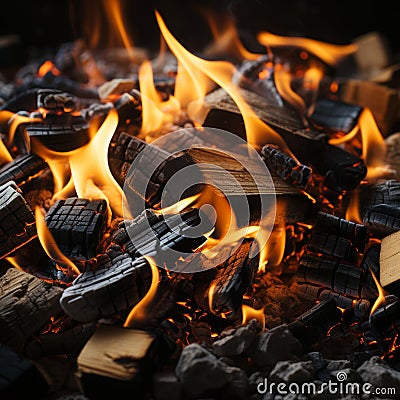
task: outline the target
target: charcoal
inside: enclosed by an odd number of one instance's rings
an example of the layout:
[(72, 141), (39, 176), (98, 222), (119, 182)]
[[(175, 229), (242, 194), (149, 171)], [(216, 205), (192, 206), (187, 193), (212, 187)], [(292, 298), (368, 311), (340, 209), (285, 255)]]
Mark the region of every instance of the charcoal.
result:
[(118, 112), (119, 122), (118, 126), (118, 130), (121, 130), (133, 135), (138, 134), (142, 123), (142, 111), (141, 96), (140, 92), (136, 90), (132, 90), (131, 92), (125, 93), (116, 101), (114, 105)]
[(99, 318), (111, 316), (115, 314), (121, 314), (139, 302), (147, 292), (150, 286), (151, 276), (151, 270), (147, 262), (144, 258), (140, 258), (133, 260), (128, 254), (124, 254), (114, 259), (110, 267), (97, 270), (84, 272), (77, 277), (69, 288), (65, 289), (60, 300), (61, 308), (73, 319), (82, 322), (93, 322), (98, 320)]
[(12, 181), (8, 183), (0, 186), (0, 259), (5, 257), (27, 243), (37, 237), (35, 219), (34, 215), (31, 209), (16, 186)]
[(156, 372), (153, 376), (153, 392), (155, 400), (180, 400), (182, 395), (182, 390), (181, 385), (178, 381), (176, 375), (172, 372), (164, 371)]
[(0, 368), (1, 372), (0, 381), (0, 394), (1, 398), (6, 399), (30, 398), (35, 399), (43, 398), (48, 394), (49, 386), (46, 380), (34, 363), (14, 352), (12, 349), (0, 343)]
[(363, 217), (363, 223), (367, 226), (374, 232), (382, 236), (382, 235), (386, 236), (391, 234), (400, 230), (400, 207), (384, 204), (379, 204), (369, 208), (366, 212)]
[(59, 115), (47, 115), (46, 118), (39, 122), (33, 122), (26, 124), (26, 130), (30, 138), (37, 140), (48, 148), (55, 151), (62, 152), (73, 150), (78, 148), (88, 143), (89, 141), (89, 123), (86, 121), (79, 115), (73, 115), (66, 113)]
[(339, 132), (348, 133), (356, 126), (363, 107), (357, 105), (329, 99), (320, 99), (316, 101), (314, 111), (311, 117), (312, 122), (318, 126), (325, 128), (327, 128), (333, 132)]
[(380, 278), (380, 257), (381, 243), (372, 243), (366, 250), (360, 263), (360, 267), (364, 270), (364, 281), (362, 291), (363, 296), (369, 299), (376, 299), (378, 296), (378, 290), (374, 279), (371, 273), (373, 273), (379, 282)]
[(354, 297), (360, 297), (360, 294), (362, 282), (362, 270), (354, 265), (344, 263), (340, 261), (327, 259), (312, 255), (306, 254), (301, 259), (297, 277), (299, 282), (305, 282), (326, 287), (342, 294)]
[(312, 236), (311, 240), (308, 246), (308, 249), (316, 253), (320, 253), (336, 257), (347, 260), (351, 262), (355, 262), (358, 254), (356, 248), (348, 239), (323, 232), (314, 232)]
[(90, 200), (79, 198), (70, 198), (66, 200), (58, 200), (50, 209), (46, 215), (46, 222), (53, 236), (61, 251), (69, 258), (84, 258), (88, 259), (96, 255), (98, 246), (107, 225), (108, 213), (107, 204), (105, 200)]
[(383, 360), (379, 357), (375, 356), (369, 360), (364, 362), (357, 370), (363, 381), (370, 384), (374, 387), (389, 388), (400, 388), (400, 372), (392, 368)]
[(13, 181), (19, 186), (21, 186), (28, 181), (42, 172), (47, 168), (47, 163), (43, 159), (38, 156), (34, 154), (27, 154), (25, 155), (17, 156), (10, 162), (4, 165), (0, 169), (0, 185), (4, 185), (8, 182)]
[(320, 292), (324, 289), (320, 286), (316, 286), (311, 284), (306, 284), (301, 282), (300, 281), (296, 287), (296, 292), (299, 297), (305, 300), (310, 302), (314, 302), (318, 300), (320, 295)]
[(309, 382), (313, 380), (316, 371), (313, 365), (312, 361), (301, 361), (297, 362), (287, 361), (279, 361), (272, 370), (270, 374), (270, 379), (275, 382), (284, 382), (289, 384), (293, 382), (300, 383)]
[(274, 172), (286, 182), (302, 189), (306, 189), (307, 186), (312, 178), (312, 170), (308, 166), (299, 164), (291, 157), (277, 149), (269, 145), (262, 147), (261, 155), (267, 166), (270, 170)]
[(315, 225), (314, 232), (324, 232), (329, 233), (338, 237), (347, 239), (356, 246), (357, 250), (361, 252), (363, 251), (368, 238), (368, 230), (364, 225), (355, 223), (351, 221), (323, 212), (319, 211), (316, 220)]

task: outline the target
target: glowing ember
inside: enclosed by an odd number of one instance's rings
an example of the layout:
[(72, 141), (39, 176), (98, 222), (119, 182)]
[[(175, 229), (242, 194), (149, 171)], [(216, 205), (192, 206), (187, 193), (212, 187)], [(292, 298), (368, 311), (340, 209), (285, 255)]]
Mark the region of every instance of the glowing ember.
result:
[(243, 304), (242, 307), (242, 324), (247, 324), (250, 320), (255, 319), (259, 322), (262, 327), (263, 331), (265, 328), (265, 320), (264, 307), (258, 310), (255, 309), (247, 305)]
[(53, 63), (52, 61), (48, 60), (47, 60), (39, 67), (38, 72), (38, 76), (41, 77), (45, 76), (48, 72), (52, 72), (53, 75), (60, 75), (60, 72)]
[(124, 324), (124, 328), (131, 328), (139, 325), (144, 322), (151, 312), (150, 309), (151, 304), (156, 294), (159, 281), (160, 277), (157, 265), (154, 262), (151, 257), (145, 256), (151, 268), (152, 274), (152, 279), (150, 287), (146, 294), (138, 304), (136, 304), (130, 312)]
[(41, 210), (38, 206), (35, 209), (35, 215), (37, 231), (39, 240), (43, 248), (48, 256), (55, 261), (64, 266), (64, 265), (68, 267), (71, 271), (73, 275), (79, 275), (80, 273), (79, 269), (75, 265), (72, 261), (63, 254), (56, 243), (49, 229), (48, 228)]

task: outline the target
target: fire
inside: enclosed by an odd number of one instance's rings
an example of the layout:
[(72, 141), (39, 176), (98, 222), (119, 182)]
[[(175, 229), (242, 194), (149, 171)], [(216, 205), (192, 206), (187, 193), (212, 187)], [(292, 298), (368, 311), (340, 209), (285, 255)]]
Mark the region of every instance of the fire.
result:
[(308, 127), (308, 122), (305, 117), (306, 115), (306, 105), (303, 98), (293, 90), (291, 86), (292, 76), (288, 68), (281, 64), (277, 64), (274, 69), (275, 73), (275, 81), (277, 89), (282, 98), (286, 100), (297, 112), (302, 119), (303, 124)]
[(215, 282), (211, 284), (208, 291), (208, 306), (210, 311), (214, 313), (213, 302), (214, 295), (216, 286), (216, 283)]
[(157, 266), (154, 262), (151, 257), (147, 256), (143, 256), (148, 262), (151, 268), (152, 274), (152, 279), (150, 287), (148, 291), (141, 301), (133, 307), (128, 316), (124, 324), (124, 328), (131, 328), (140, 324), (143, 323), (151, 312), (150, 309), (151, 304), (156, 294), (158, 285), (160, 278), (159, 271)]
[(242, 304), (242, 324), (247, 324), (250, 320), (255, 319), (261, 324), (263, 331), (265, 328), (265, 320), (264, 307), (258, 310), (255, 309), (245, 304)]
[(63, 254), (57, 245), (45, 221), (44, 216), (40, 208), (36, 206), (35, 211), (35, 215), (37, 231), (39, 240), (43, 248), (48, 256), (52, 259), (59, 263), (68, 267), (73, 275), (79, 275), (80, 273), (79, 269), (75, 265), (72, 261)]
[(243, 117), (247, 136), (249, 144), (256, 146), (260, 146), (268, 142), (278, 145), (283, 151), (290, 152), (285, 142), (278, 133), (258, 118), (252, 109), (243, 99), (238, 88), (231, 82), (236, 70), (233, 64), (223, 61), (210, 61), (202, 59), (192, 54), (181, 45), (173, 36), (168, 29), (159, 13), (156, 12), (157, 20), (163, 36), (169, 47), (180, 63), (191, 77), (194, 81), (198, 73), (192, 71), (199, 71), (225, 90), (232, 98), (238, 107), (240, 112)]
[(362, 223), (362, 219), (360, 214), (359, 205), (359, 192), (355, 191), (352, 195), (348, 206), (346, 212), (345, 218), (348, 220), (358, 223)]
[(352, 54), (357, 50), (358, 46), (354, 44), (344, 45), (337, 45), (331, 44), (308, 38), (294, 37), (286, 37), (273, 34), (269, 32), (263, 32), (258, 35), (258, 39), (260, 43), (268, 48), (273, 47), (298, 47), (316, 55), (322, 60), (328, 64), (333, 66), (337, 64), (342, 60)]
[(157, 210), (154, 212), (166, 215), (167, 214), (175, 214), (179, 213), (192, 204), (201, 196), (201, 194), (197, 194), (183, 199), (170, 206), (163, 208), (161, 210)]
[(372, 316), (377, 309), (386, 302), (385, 293), (384, 289), (383, 289), (378, 280), (375, 274), (371, 269), (370, 271), (372, 276), (377, 287), (378, 291), (378, 297), (375, 302), (372, 308), (371, 309), (370, 316)]
[(174, 96), (170, 95), (169, 99), (165, 101), (162, 100), (154, 85), (152, 67), (150, 61), (145, 61), (140, 66), (138, 75), (141, 94), (142, 108), (142, 121), (141, 134), (149, 133), (157, 130), (167, 123), (172, 123), (174, 119), (178, 114), (180, 110), (180, 105), (178, 101)]
[[(49, 165), (54, 177), (56, 190), (55, 197), (60, 198), (60, 190), (64, 188), (68, 180), (67, 174), (69, 165), (72, 180), (76, 193), (80, 197), (90, 199), (100, 198), (105, 199), (113, 212), (117, 216), (122, 216), (122, 207), (123, 191), (113, 177), (108, 165), (108, 147), (118, 123), (118, 113), (113, 108), (108, 115), (96, 134), (90, 142), (78, 149), (62, 153), (49, 150), (37, 143), (34, 143), (35, 151), (44, 158)], [(65, 191), (70, 191), (73, 184), (69, 183), (68, 187)]]
[(129, 57), (133, 62), (135, 58), (133, 51), (133, 43), (127, 32), (123, 19), (122, 12), (121, 2), (118, 0), (103, 0), (104, 4), (107, 14), (111, 16), (111, 21), (113, 26), (115, 30), (118, 34), (124, 46), (127, 51)]
[(0, 165), (2, 165), (12, 161), (13, 158), (12, 157), (9, 151), (2, 140), (0, 138)]
[(46, 60), (39, 68), (37, 73), (39, 77), (44, 77), (48, 72), (52, 72), (53, 75), (60, 75), (60, 71), (57, 68), (53, 63), (52, 61), (48, 60)]
[(15, 268), (22, 271), (23, 270), (17, 261), (17, 257), (15, 255), (14, 257), (10, 256), (5, 258), (14, 268)]
[(282, 261), (284, 254), (285, 249), (286, 237), (285, 223), (282, 221), (276, 225), (271, 233), (265, 232), (269, 237), (264, 246), (261, 250), (259, 256), (259, 267), (258, 272), (264, 273), (267, 265), (272, 268), (279, 266)]

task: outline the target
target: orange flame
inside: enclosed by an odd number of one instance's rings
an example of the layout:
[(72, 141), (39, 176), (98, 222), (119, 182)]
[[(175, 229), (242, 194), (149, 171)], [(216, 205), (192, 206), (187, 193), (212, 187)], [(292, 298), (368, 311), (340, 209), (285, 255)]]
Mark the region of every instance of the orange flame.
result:
[(118, 0), (103, 0), (106, 11), (110, 13), (111, 17), (111, 21), (115, 29), (118, 33), (126, 50), (131, 61), (134, 61), (135, 57), (133, 51), (133, 43), (127, 32), (123, 19), (122, 12), (121, 2)]
[(285, 249), (286, 237), (285, 223), (282, 221), (276, 225), (271, 233), (265, 231), (264, 234), (270, 235), (267, 241), (264, 240), (265, 244), (261, 250), (259, 256), (259, 265), (258, 272), (265, 273), (267, 265), (272, 268), (278, 267), (282, 261)]
[(148, 262), (151, 268), (152, 274), (152, 279), (150, 287), (148, 291), (138, 304), (136, 304), (130, 312), (124, 324), (124, 328), (131, 328), (138, 325), (142, 324), (150, 314), (150, 307), (153, 300), (156, 294), (159, 281), (160, 277), (158, 268), (151, 257), (147, 256), (143, 256)]
[(231, 63), (223, 61), (210, 61), (202, 59), (192, 54), (183, 47), (175, 38), (168, 29), (159, 13), (156, 11), (156, 17), (163, 36), (167, 44), (178, 60), (185, 67), (186, 72), (193, 71), (199, 71), (220, 86), (232, 97), (239, 109), (243, 117), (249, 144), (256, 146), (260, 146), (268, 142), (278, 145), (284, 151), (290, 152), (287, 145), (280, 135), (274, 130), (258, 118), (249, 105), (245, 102), (240, 94), (239, 89), (232, 82), (232, 78), (237, 70)]
[(197, 194), (183, 199), (170, 206), (166, 207), (163, 208), (159, 210), (155, 210), (156, 213), (165, 214), (163, 215), (170, 214), (177, 214), (179, 213), (192, 204), (201, 196), (201, 194)]
[(216, 282), (213, 282), (210, 286), (208, 292), (208, 304), (209, 310), (213, 313), (214, 313), (213, 302), (214, 295), (216, 286)]
[(356, 223), (362, 223), (362, 219), (360, 214), (359, 203), (359, 192), (355, 190), (350, 198), (350, 201), (346, 211), (345, 217), (346, 219)]
[(17, 269), (23, 271), (23, 270), (20, 265), (19, 265), (17, 261), (17, 257), (16, 256), (14, 257), (8, 256), (10, 257), (5, 257), (6, 260)]
[(60, 72), (53, 63), (52, 61), (48, 60), (47, 60), (39, 67), (37, 75), (40, 77), (41, 77), (45, 76), (48, 72), (52, 72), (54, 76), (55, 75), (60, 75)]
[(358, 46), (354, 44), (344, 45), (335, 45), (307, 38), (295, 37), (286, 37), (273, 34), (269, 32), (263, 32), (258, 35), (258, 39), (260, 43), (268, 48), (273, 47), (298, 47), (316, 55), (325, 62), (330, 65), (335, 65), (345, 58), (351, 55), (357, 50)]
[(12, 161), (13, 159), (11, 155), (3, 141), (3, 140), (0, 139), (0, 165), (2, 165)]
[(256, 319), (261, 325), (263, 331), (265, 328), (265, 316), (264, 311), (265, 307), (261, 308), (262, 309), (257, 310), (245, 304), (242, 304), (242, 324), (246, 324), (247, 323), (253, 319)]
[(385, 304), (386, 300), (385, 296), (385, 292), (381, 285), (380, 284), (374, 272), (370, 269), (371, 274), (377, 287), (378, 291), (378, 297), (375, 302), (372, 308), (371, 309), (370, 316), (372, 316), (375, 312), (381, 305)]
[(36, 206), (35, 211), (35, 215), (37, 231), (39, 240), (43, 248), (48, 256), (52, 259), (59, 263), (67, 266), (75, 276), (80, 274), (79, 270), (72, 261), (63, 254), (56, 243), (45, 221), (44, 216), (40, 208)]

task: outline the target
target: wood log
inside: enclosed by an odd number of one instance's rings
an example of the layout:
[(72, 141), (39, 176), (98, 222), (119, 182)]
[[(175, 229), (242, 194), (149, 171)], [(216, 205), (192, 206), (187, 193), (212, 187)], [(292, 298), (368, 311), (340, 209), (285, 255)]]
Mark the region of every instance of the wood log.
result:
[(308, 249), (316, 253), (321, 253), (325, 255), (337, 257), (346, 260), (350, 262), (355, 262), (358, 254), (355, 246), (347, 239), (333, 235), (328, 233), (321, 232), (317, 232), (312, 235), (311, 241), (308, 246)]
[(151, 278), (151, 269), (144, 257), (133, 260), (127, 253), (113, 259), (111, 267), (97, 270), (84, 272), (77, 277), (71, 286), (65, 289), (60, 300), (60, 304), (64, 311), (73, 319), (80, 322), (95, 322), (101, 318), (119, 314), (119, 315), (139, 302), (147, 292), (150, 286)]
[(32, 335), (46, 324), (50, 318), (61, 312), (59, 301), (62, 293), (62, 289), (51, 285), (42, 281), (38, 278), (19, 270), (11, 268), (0, 279), (0, 341), (20, 352), (27, 341)]
[(400, 178), (400, 132), (392, 134), (385, 138), (386, 149), (385, 160), (385, 164), (389, 166), (394, 172), (396, 180)]
[(388, 292), (400, 297), (400, 275), (399, 266), (400, 258), (399, 245), (400, 231), (399, 231), (383, 238), (381, 244), (380, 259), (380, 268), (379, 275), (380, 283)]
[[(241, 93), (243, 97), (261, 119), (277, 131), (283, 138), (288, 146), (300, 161), (301, 163), (312, 166), (315, 172), (325, 177), (325, 185), (335, 191), (350, 190), (354, 189), (365, 176), (367, 171), (365, 166), (360, 159), (337, 147), (327, 144), (327, 137), (319, 132), (304, 128), (296, 113), (285, 107), (280, 107), (270, 104), (266, 105), (265, 101), (259, 96), (251, 92), (242, 89)], [(205, 102), (202, 110), (190, 117), (203, 125), (227, 130), (245, 138), (243, 119), (236, 105), (223, 89), (218, 89), (205, 97)]]
[(98, 90), (100, 100), (105, 101), (112, 99), (113, 96), (121, 95), (134, 89), (136, 85), (136, 80), (130, 79), (113, 79), (110, 81), (106, 82), (99, 87)]
[(85, 346), (77, 359), (79, 379), (85, 395), (91, 398), (110, 398), (117, 393), (124, 398), (132, 396), (132, 393), (143, 397), (145, 389), (148, 389), (150, 369), (156, 368), (166, 350), (162, 348), (159, 338), (149, 332), (132, 329), (101, 325)]
[(341, 132), (348, 133), (357, 125), (359, 117), (363, 109), (363, 108), (357, 105), (347, 103), (339, 101), (335, 101), (330, 99), (318, 99), (315, 104), (315, 108), (310, 118), (315, 125), (321, 128), (329, 130), (333, 133)]
[(36, 227), (34, 214), (18, 188), (13, 181), (0, 186), (0, 260), (32, 240), (37, 237)]
[(58, 200), (48, 211), (45, 218), (49, 229), (60, 249), (67, 257), (79, 259), (82, 258), (88, 259), (95, 256), (98, 252), (99, 243), (102, 238), (107, 225), (108, 217), (108, 212), (106, 200), (90, 200), (78, 198), (69, 198), (66, 200)]
[(380, 237), (389, 235), (399, 230), (400, 230), (400, 209), (396, 206), (385, 204), (379, 204), (369, 208), (366, 212), (363, 217), (363, 223), (372, 231)]
[(28, 154), (15, 157), (12, 161), (4, 165), (0, 169), (0, 185), (4, 185), (8, 182), (13, 181), (19, 186), (23, 186), (27, 182), (41, 173), (47, 168), (47, 163), (42, 159), (38, 156), (34, 154)]
[(47, 396), (49, 387), (44, 377), (33, 363), (27, 359), (22, 357), (6, 346), (0, 343), (0, 395), (2, 399), (19, 399), (26, 398), (39, 399)]

